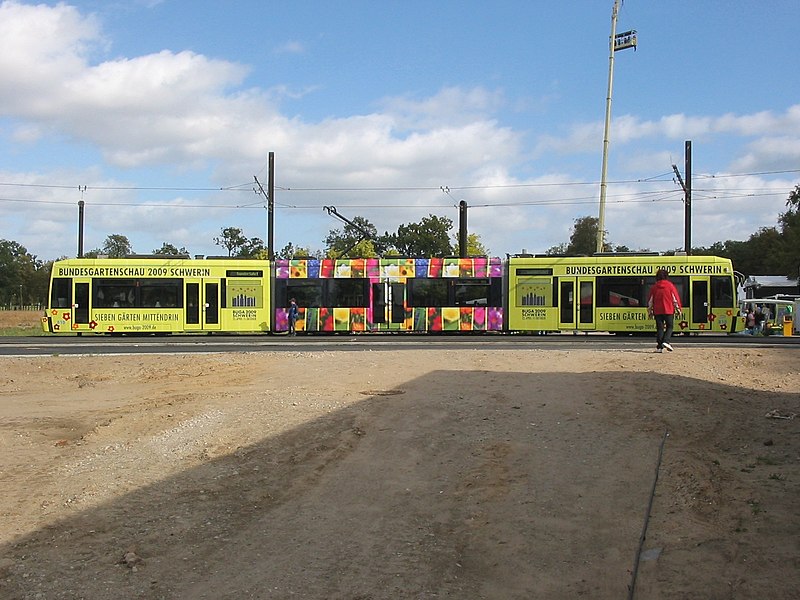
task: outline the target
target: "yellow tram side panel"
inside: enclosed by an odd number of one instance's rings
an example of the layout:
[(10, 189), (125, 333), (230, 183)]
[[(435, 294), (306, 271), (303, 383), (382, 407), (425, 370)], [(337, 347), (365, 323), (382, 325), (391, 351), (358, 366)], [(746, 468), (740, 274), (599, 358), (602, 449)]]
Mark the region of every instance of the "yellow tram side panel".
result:
[[(253, 332), (268, 331), (271, 325), (269, 306), (270, 283), (269, 262), (237, 259), (189, 259), (172, 257), (156, 258), (78, 258), (54, 262), (51, 277), (51, 290), (48, 307), (41, 322), (44, 332), (115, 334), (126, 333), (239, 332)], [(178, 301), (144, 307), (132, 306), (131, 298), (121, 298), (113, 301), (99, 293), (98, 283), (105, 282), (107, 291), (118, 281), (121, 288), (158, 284), (167, 280), (181, 281)], [(54, 282), (59, 279), (70, 281), (66, 294), (55, 294)], [(87, 297), (89, 302), (80, 302)]]
[[(512, 331), (597, 331), (636, 333), (654, 331), (654, 321), (647, 316), (646, 298), (643, 293), (631, 295), (613, 293), (609, 298), (598, 299), (598, 277), (621, 277), (654, 279), (657, 270), (665, 267), (679, 284), (685, 280), (691, 289), (685, 291), (690, 301), (674, 324), (676, 332), (694, 332), (713, 331), (730, 333), (741, 330), (741, 321), (736, 307), (732, 265), (728, 259), (710, 256), (608, 255), (588, 257), (513, 257), (508, 260), (508, 328)], [(732, 298), (713, 306), (691, 290), (704, 284), (708, 289), (712, 275), (731, 279)], [(697, 297), (697, 306), (692, 310), (691, 301)]]

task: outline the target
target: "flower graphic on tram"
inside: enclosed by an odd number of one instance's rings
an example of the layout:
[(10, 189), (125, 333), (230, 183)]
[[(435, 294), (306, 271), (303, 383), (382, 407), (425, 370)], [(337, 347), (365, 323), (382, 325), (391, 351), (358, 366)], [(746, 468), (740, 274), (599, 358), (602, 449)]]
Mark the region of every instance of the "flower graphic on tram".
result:
[(486, 330), (486, 311), (485, 307), (475, 307), (473, 315), (473, 326), (475, 330)]
[(288, 310), (282, 308), (275, 311), (275, 331), (288, 331)]
[(488, 320), (488, 325), (487, 329), (490, 330), (497, 331), (502, 330), (503, 322), (503, 315), (502, 308), (497, 308), (493, 307), (489, 309)]
[(428, 308), (428, 329), (431, 331), (442, 331), (443, 326), (441, 309), (433, 307)]

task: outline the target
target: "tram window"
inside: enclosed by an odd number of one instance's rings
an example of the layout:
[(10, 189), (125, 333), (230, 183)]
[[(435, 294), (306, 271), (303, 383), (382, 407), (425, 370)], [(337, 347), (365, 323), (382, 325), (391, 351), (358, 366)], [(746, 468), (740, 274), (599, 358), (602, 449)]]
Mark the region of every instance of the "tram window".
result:
[(467, 306), (476, 305), (485, 306), (488, 304), (490, 295), (490, 287), (488, 279), (459, 279), (454, 282), (455, 295), (454, 302), (454, 306)]
[(305, 308), (317, 308), (323, 306), (323, 295), (322, 280), (288, 280), (286, 288), (286, 297), (284, 302), (280, 305), (281, 299), (278, 300), (280, 306), (288, 306), (288, 302), (290, 298), (295, 298), (298, 305)]
[(56, 308), (67, 308), (72, 304), (71, 299), (72, 298), (71, 287), (72, 280), (68, 278), (54, 278), (52, 284), (51, 303), (51, 307)]
[(594, 307), (594, 289), (592, 281), (581, 281), (579, 284), (579, 296), (580, 300), (579, 313), (579, 317), (580, 323), (593, 323)]
[(712, 306), (717, 307), (732, 307), (734, 300), (732, 279), (729, 277), (711, 276), (712, 296)]
[(93, 294), (92, 303), (95, 308), (133, 308), (135, 305), (137, 280), (117, 279), (97, 279), (92, 283)]
[(643, 297), (644, 285), (644, 281), (642, 278), (620, 277), (597, 277), (597, 303), (598, 307), (641, 307), (646, 306), (646, 302)]
[(670, 279), (677, 289), (679, 294), (682, 306), (686, 307), (690, 305), (689, 298), (689, 277), (672, 277), (671, 275)]
[(368, 280), (363, 278), (341, 279), (327, 279), (327, 300), (326, 305), (332, 307), (368, 307)]
[(140, 301), (138, 306), (142, 308), (182, 308), (182, 297), (181, 290), (182, 280), (178, 279), (144, 279), (139, 282), (140, 294)]
[(448, 281), (443, 279), (413, 278), (408, 279), (408, 307), (423, 307), (448, 306)]
[(197, 283), (186, 283), (186, 323), (196, 325), (200, 323), (200, 310), (199, 306), (200, 292), (200, 285)]

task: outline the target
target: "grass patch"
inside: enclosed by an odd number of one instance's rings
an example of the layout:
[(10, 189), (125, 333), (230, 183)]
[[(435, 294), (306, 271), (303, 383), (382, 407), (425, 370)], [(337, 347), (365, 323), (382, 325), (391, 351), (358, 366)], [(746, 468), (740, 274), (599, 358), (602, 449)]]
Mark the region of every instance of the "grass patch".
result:
[(41, 318), (43, 315), (43, 311), (28, 311), (11, 310), (7, 311), (0, 311), (0, 336), (13, 337), (20, 337), (41, 336), (45, 335), (41, 327)]

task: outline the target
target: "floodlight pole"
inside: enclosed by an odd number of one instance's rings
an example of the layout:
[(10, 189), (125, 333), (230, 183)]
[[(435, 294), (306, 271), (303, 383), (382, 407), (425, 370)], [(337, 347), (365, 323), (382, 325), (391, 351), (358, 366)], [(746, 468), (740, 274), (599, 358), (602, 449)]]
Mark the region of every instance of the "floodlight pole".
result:
[(599, 213), (597, 239), (597, 252), (602, 252), (604, 248), (605, 224), (605, 206), (607, 187), (607, 173), (608, 153), (610, 130), (614, 61), (615, 51), (637, 47), (637, 30), (630, 30), (620, 34), (616, 34), (616, 26), (619, 8), (620, 0), (615, 0), (612, 12), (612, 19), (610, 43), (609, 70), (606, 106), (603, 150), (601, 178)]
[(596, 252), (604, 252), (604, 238), (605, 234), (604, 230), (606, 194), (607, 192), (607, 171), (611, 113), (613, 78), (615, 48), (616, 28), (619, 4), (619, 0), (615, 0), (612, 11), (611, 32), (610, 39), (609, 70), (606, 104), (601, 175), (599, 213)]

